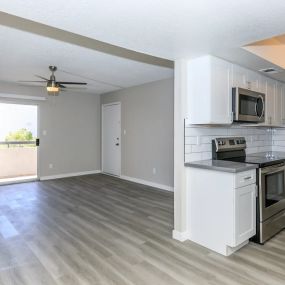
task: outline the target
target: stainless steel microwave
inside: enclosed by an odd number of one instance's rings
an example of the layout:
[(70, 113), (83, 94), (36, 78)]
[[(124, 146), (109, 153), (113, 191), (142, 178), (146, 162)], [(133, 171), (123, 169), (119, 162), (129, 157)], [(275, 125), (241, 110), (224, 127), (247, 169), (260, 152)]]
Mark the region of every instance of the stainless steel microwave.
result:
[(233, 116), (233, 120), (237, 122), (248, 122), (261, 123), (265, 121), (265, 94), (242, 88), (236, 87), (232, 89), (232, 98)]

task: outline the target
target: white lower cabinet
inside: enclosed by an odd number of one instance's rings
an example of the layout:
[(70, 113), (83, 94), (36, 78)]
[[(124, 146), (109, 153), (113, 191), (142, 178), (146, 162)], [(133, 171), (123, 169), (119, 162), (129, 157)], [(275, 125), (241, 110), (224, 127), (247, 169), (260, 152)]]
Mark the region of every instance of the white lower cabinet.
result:
[(255, 235), (256, 231), (256, 184), (252, 184), (247, 186), (235, 189), (234, 200), (234, 220), (233, 237), (233, 241), (231, 246), (235, 247), (241, 244), (246, 241), (250, 238)]
[(188, 225), (189, 239), (203, 246), (226, 256), (230, 255), (248, 243), (250, 238), (256, 234), (256, 169), (238, 173), (232, 173), (203, 169), (189, 167), (187, 170), (187, 177), (188, 203)]

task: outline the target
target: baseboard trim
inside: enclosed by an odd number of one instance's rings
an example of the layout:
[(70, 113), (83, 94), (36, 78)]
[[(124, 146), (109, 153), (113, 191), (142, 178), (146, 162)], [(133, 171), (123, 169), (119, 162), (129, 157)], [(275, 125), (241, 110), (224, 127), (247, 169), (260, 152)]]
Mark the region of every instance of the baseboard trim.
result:
[(122, 175), (118, 178), (122, 178), (121, 179), (137, 183), (156, 188), (167, 191), (173, 192), (174, 190), (174, 188), (173, 187), (161, 184), (152, 182), (145, 180), (131, 177), (123, 175)]
[(78, 172), (72, 173), (68, 173), (55, 175), (45, 176), (40, 177), (40, 179), (41, 181), (48, 180), (63, 178), (73, 177), (78, 176), (88, 175), (101, 173), (101, 170), (94, 170), (90, 171)]
[(183, 242), (187, 240), (188, 240), (190, 235), (188, 231), (181, 232), (174, 230), (173, 229), (172, 234), (173, 239), (177, 240), (181, 242)]

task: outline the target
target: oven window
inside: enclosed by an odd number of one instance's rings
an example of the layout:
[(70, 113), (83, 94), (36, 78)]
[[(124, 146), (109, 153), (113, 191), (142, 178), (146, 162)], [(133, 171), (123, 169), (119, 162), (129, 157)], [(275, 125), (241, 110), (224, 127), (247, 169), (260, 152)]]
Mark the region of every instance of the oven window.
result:
[(284, 171), (280, 171), (275, 173), (266, 175), (265, 178), (265, 207), (269, 207), (274, 204), (280, 201), (281, 200), (285, 199), (284, 179)]
[(256, 116), (256, 105), (257, 101), (256, 98), (246, 95), (244, 95), (240, 94), (239, 99), (239, 106), (240, 110), (239, 111), (240, 115), (245, 115)]

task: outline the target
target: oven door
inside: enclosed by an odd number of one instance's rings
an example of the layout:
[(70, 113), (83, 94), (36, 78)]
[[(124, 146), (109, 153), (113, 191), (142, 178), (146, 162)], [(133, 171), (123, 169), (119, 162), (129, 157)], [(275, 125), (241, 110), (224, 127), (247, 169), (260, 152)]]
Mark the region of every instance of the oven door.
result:
[(260, 197), (259, 201), (260, 205), (260, 217), (262, 222), (266, 220), (281, 211), (285, 209), (285, 166), (284, 162), (279, 164), (266, 167), (260, 169), (260, 187), (259, 191)]

